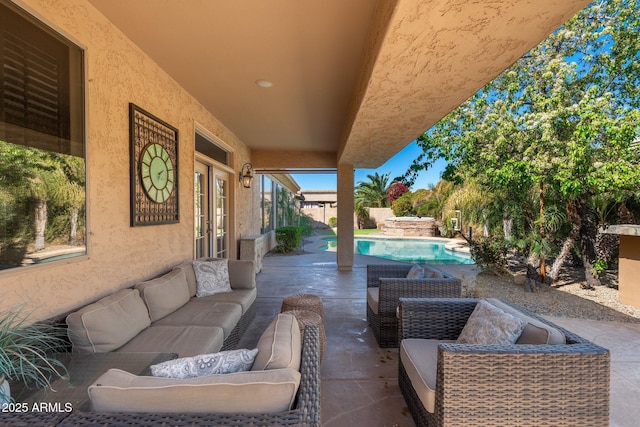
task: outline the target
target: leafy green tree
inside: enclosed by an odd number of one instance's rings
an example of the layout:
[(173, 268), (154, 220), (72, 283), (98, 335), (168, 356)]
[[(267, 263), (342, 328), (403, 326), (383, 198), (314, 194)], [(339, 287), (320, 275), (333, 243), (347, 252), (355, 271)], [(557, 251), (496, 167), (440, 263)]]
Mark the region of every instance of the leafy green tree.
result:
[(419, 169), (429, 168), (436, 159), (443, 158), (449, 162), (443, 177), (459, 182), (471, 176), (489, 193), (497, 195), (504, 219), (514, 215), (514, 210), (525, 203), (531, 188), (537, 189), (539, 211), (533, 214), (537, 230), (528, 230), (539, 236), (540, 279), (545, 280), (544, 258), (549, 249), (546, 223), (546, 195), (552, 194), (562, 198), (571, 227), (564, 242), (570, 247), (576, 242), (582, 255), (588, 287), (600, 284), (593, 268), (597, 218), (591, 200), (600, 194), (609, 193), (619, 201), (637, 194), (640, 183), (639, 157), (631, 145), (638, 139), (640, 122), (640, 17), (637, 0), (610, 0), (591, 4), (417, 140), (424, 152), (413, 164), (407, 174), (409, 181)]
[[(19, 262), (27, 251), (27, 246), (33, 244), (33, 250), (45, 249), (47, 236), (52, 236), (48, 231), (50, 222), (67, 224), (66, 232), (70, 244), (76, 244), (78, 228), (85, 201), (85, 172), (83, 159), (50, 151), (0, 141), (0, 189), (3, 217), (0, 249), (14, 254), (9, 256), (2, 255), (4, 259), (10, 258), (12, 263)], [(69, 216), (66, 220), (58, 220), (59, 211)], [(28, 211), (32, 213), (31, 220), (23, 213)], [(59, 237), (54, 233), (53, 238)]]
[(444, 206), (448, 197), (450, 196), (454, 189), (454, 184), (453, 182), (442, 179), (435, 186), (431, 186), (428, 190), (428, 194), (425, 196), (418, 196), (416, 211), (418, 216), (430, 216), (438, 220), (443, 220), (443, 214)]

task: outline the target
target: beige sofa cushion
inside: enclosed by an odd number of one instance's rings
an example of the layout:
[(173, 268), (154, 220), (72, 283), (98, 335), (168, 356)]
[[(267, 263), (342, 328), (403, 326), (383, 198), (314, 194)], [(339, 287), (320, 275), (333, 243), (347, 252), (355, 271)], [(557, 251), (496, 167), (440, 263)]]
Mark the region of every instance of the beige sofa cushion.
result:
[(258, 342), (257, 347), (259, 351), (252, 367), (252, 371), (259, 370), (267, 370), (285, 368), (291, 368), (299, 371), (301, 356), (302, 346), (300, 330), (296, 318), (292, 314), (280, 313), (272, 322), (263, 333)]
[(174, 270), (164, 275), (151, 280), (140, 283), (135, 286), (139, 291), (148, 308), (152, 323), (158, 320), (173, 312), (188, 302), (190, 298), (189, 288), (187, 283), (185, 271), (180, 269)]
[(209, 376), (186, 379), (175, 379), (138, 376), (116, 369), (110, 369), (87, 388), (94, 411), (113, 412), (205, 413), (231, 414), (236, 413), (250, 414), (277, 413), (289, 410), (293, 404), (300, 381), (300, 373), (293, 369), (282, 369), (258, 372), (254, 371)]
[(154, 324), (142, 331), (123, 346), (116, 350), (122, 352), (149, 352), (176, 353), (180, 357), (187, 357), (218, 352), (222, 347), (224, 340), (224, 333), (222, 329), (218, 327), (190, 326), (158, 326)]
[(188, 287), (190, 297), (194, 297), (196, 294), (196, 280), (195, 273), (193, 267), (192, 261), (188, 261), (178, 265), (173, 268), (174, 271), (179, 270), (184, 272)]
[(222, 302), (239, 304), (242, 308), (242, 314), (246, 313), (255, 301), (257, 294), (257, 288), (251, 289), (238, 289), (228, 293), (222, 293), (208, 296), (191, 298), (190, 303), (200, 304), (199, 303), (209, 304)]
[(157, 326), (190, 326), (213, 327), (218, 327), (223, 329), (225, 338), (228, 337), (236, 326), (242, 315), (242, 308), (239, 304), (222, 302), (211, 304), (197, 304), (189, 302), (172, 313), (159, 320), (152, 325)]
[(146, 306), (137, 289), (122, 289), (67, 316), (68, 334), (74, 351), (89, 352), (107, 352), (112, 351), (122, 346), (150, 326), (151, 320)]
[(456, 341), (450, 340), (406, 339), (403, 339), (400, 344), (400, 357), (413, 387), (418, 397), (427, 411), (433, 413), (435, 409), (437, 369), (437, 356), (438, 344), (443, 343), (453, 343)]
[(367, 303), (369, 307), (370, 307), (374, 314), (378, 315), (379, 309), (379, 287), (368, 287), (367, 290)]
[(538, 320), (526, 315), (518, 310), (498, 299), (494, 298), (487, 298), (488, 302), (506, 312), (519, 317), (526, 321), (527, 324), (519, 338), (517, 339), (516, 344), (551, 344), (555, 345), (562, 344), (566, 344), (566, 336), (559, 330)]

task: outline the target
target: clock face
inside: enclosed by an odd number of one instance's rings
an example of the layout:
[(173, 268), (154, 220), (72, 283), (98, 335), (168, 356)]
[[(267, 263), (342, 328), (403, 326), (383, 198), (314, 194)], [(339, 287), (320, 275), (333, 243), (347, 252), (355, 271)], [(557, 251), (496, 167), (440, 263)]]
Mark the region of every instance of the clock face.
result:
[(143, 150), (140, 157), (140, 173), (142, 185), (148, 197), (153, 201), (157, 203), (162, 203), (166, 201), (172, 193), (174, 189), (175, 175), (174, 165), (170, 156), (166, 149), (159, 144), (155, 143), (150, 143)]

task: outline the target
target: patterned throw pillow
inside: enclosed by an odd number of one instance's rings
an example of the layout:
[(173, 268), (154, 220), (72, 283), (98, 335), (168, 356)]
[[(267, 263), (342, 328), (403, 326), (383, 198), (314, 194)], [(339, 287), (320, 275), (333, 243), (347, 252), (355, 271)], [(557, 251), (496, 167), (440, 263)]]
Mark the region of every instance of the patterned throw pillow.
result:
[(229, 279), (228, 264), (228, 259), (222, 259), (218, 260), (204, 261), (193, 260), (193, 267), (196, 279), (196, 296), (200, 297), (223, 293), (232, 292)]
[(246, 371), (250, 370), (259, 349), (247, 350), (249, 349), (240, 349), (182, 358), (171, 360), (150, 366), (152, 376), (179, 379), (184, 379), (218, 374), (222, 374)]
[(524, 320), (507, 313), (483, 300), (480, 300), (469, 318), (456, 342), (468, 344), (490, 344), (503, 345), (514, 344), (522, 332), (527, 323)]
[(417, 264), (414, 264), (411, 268), (406, 277), (406, 278), (413, 279), (424, 278), (425, 276), (425, 272), (424, 268)]

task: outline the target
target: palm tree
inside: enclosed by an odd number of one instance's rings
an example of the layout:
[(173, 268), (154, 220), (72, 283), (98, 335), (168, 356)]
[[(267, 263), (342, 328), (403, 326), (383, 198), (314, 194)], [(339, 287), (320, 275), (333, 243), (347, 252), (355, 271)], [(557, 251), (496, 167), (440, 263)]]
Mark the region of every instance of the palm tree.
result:
[(373, 175), (367, 175), (368, 181), (359, 181), (355, 189), (355, 193), (354, 198), (355, 204), (365, 207), (389, 207), (390, 204), (387, 197), (386, 191), (389, 183), (390, 173), (379, 175), (377, 172)]

